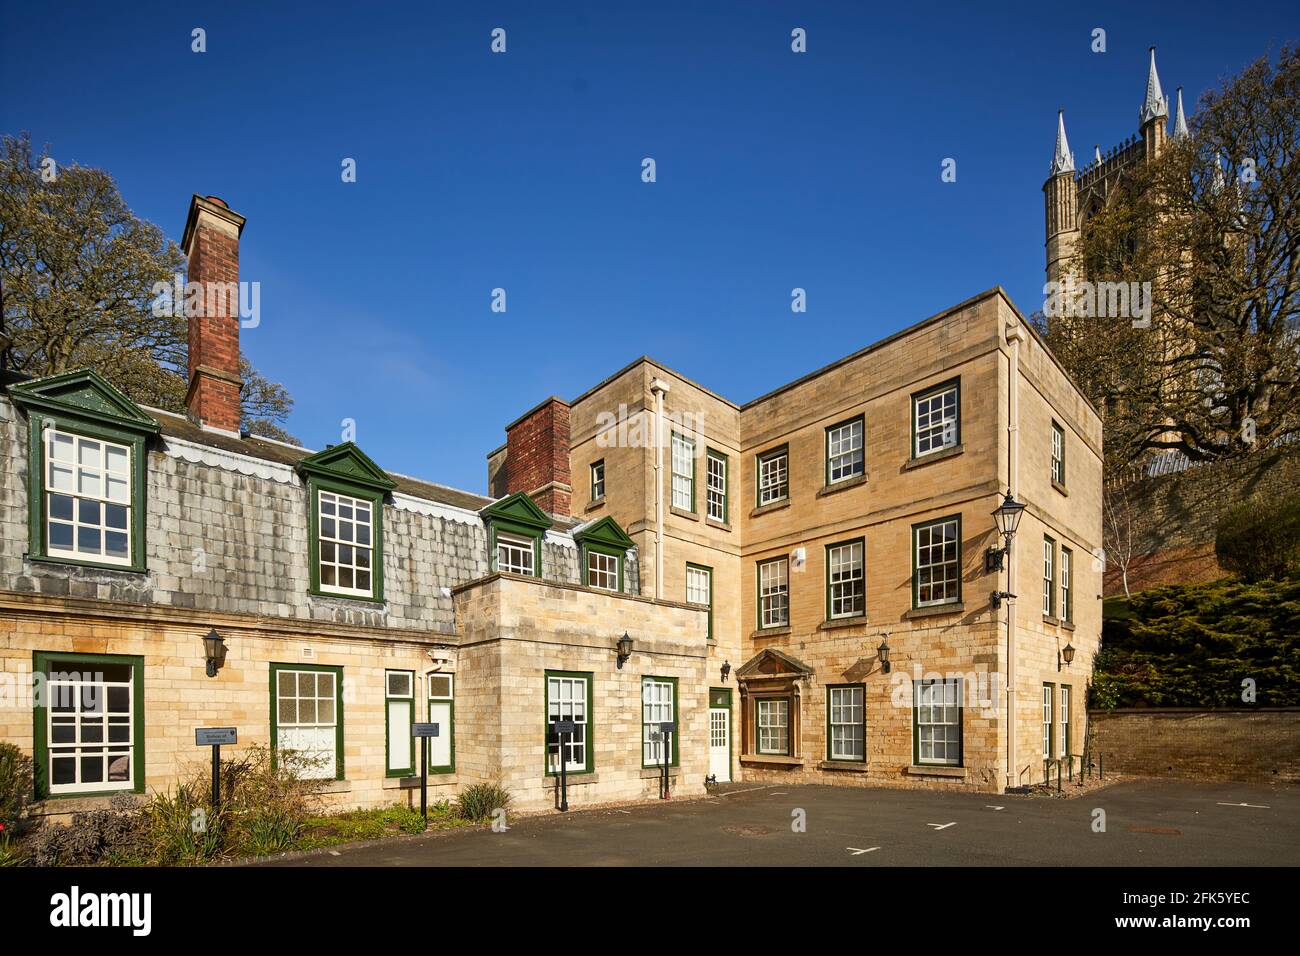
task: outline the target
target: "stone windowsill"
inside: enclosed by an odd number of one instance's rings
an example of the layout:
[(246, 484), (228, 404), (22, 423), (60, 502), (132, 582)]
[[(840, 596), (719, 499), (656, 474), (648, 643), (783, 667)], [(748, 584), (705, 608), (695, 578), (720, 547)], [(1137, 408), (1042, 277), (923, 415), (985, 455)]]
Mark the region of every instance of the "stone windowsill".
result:
[(674, 506), (670, 506), (670, 513), (677, 516), (693, 521), (701, 521), (700, 516), (694, 512), (679, 508)]
[(751, 510), (750, 517), (755, 517), (783, 509), (789, 507), (791, 503), (789, 497), (758, 506)]
[[(570, 787), (595, 784), (599, 783), (599, 773), (586, 773), (572, 772), (567, 774), (566, 786)], [(548, 788), (560, 788), (560, 774), (546, 774), (543, 779), (543, 787)]]
[(744, 754), (739, 757), (741, 764), (761, 764), (778, 766), (799, 767), (804, 765), (803, 757), (780, 755), (756, 754)]
[[(652, 768), (642, 768), (640, 772), (640, 779), (644, 780), (659, 779), (661, 780), (663, 776), (662, 768), (650, 767)], [(680, 772), (680, 768), (676, 767), (669, 767), (669, 777), (670, 783), (678, 778)]]
[(312, 789), (317, 793), (333, 794), (338, 793), (348, 793), (352, 791), (353, 787), (352, 781), (346, 779), (340, 780), (318, 781)]
[(863, 486), (868, 482), (868, 476), (865, 472), (861, 475), (850, 479), (843, 479), (832, 484), (828, 484), (822, 488), (817, 492), (816, 497), (820, 498), (852, 488)]
[(1064, 484), (1053, 479), (1051, 482), (1052, 487), (1058, 492), (1067, 497), (1068, 497), (1069, 493), (1065, 485)]
[[(36, 818), (105, 809), (109, 809), (112, 801), (118, 794), (107, 795), (51, 797), (28, 804), (27, 811), (31, 816)], [(132, 790), (120, 791), (142, 803), (146, 797)]]
[(792, 627), (788, 626), (777, 627), (761, 628), (754, 631), (751, 635), (751, 639), (790, 636)]
[(868, 769), (866, 762), (833, 760), (823, 760), (817, 764), (817, 768), (821, 770), (866, 773)]
[(584, 509), (585, 512), (589, 512), (600, 508), (604, 506), (606, 502), (605, 496), (602, 496), (590, 502)]
[[(398, 789), (403, 790), (420, 790), (420, 779), (419, 775), (407, 777), (385, 777), (382, 782), (382, 788), (386, 790)], [(428, 784), (429, 788), (456, 784), (456, 773), (435, 774), (430, 773), (428, 777)]]
[(940, 450), (928, 453), (920, 457), (913, 457), (904, 463), (901, 470), (905, 471), (925, 466), (934, 462), (949, 459), (961, 455), (964, 451), (964, 443)]
[(850, 617), (828, 619), (821, 622), (818, 626), (818, 630), (830, 630), (867, 624), (868, 620), (867, 615), (863, 614)]
[(1076, 625), (1071, 621), (1060, 621), (1059, 626), (1068, 631), (1072, 632), (1076, 630)]
[(908, 775), (949, 777), (964, 779), (968, 775), (965, 767), (944, 766), (910, 765), (904, 769)]
[(913, 608), (904, 613), (904, 619), (924, 618), (965, 613), (964, 603), (950, 603), (917, 608)]
[(704, 520), (707, 526), (728, 532), (730, 532), (734, 529), (730, 523), (721, 521), (710, 517), (708, 517)]

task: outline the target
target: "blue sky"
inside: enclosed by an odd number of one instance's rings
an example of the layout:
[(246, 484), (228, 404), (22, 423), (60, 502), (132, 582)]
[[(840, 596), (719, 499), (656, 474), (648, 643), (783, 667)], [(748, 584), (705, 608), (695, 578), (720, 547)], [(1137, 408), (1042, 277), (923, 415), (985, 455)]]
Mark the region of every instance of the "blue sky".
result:
[[(179, 240), (191, 193), (219, 195), (246, 217), (240, 278), (261, 283), (261, 326), (243, 332), (244, 351), (298, 401), (288, 427), (311, 448), (338, 441), (343, 418), (356, 420), (358, 443), (385, 468), (481, 492), (487, 451), (504, 441), (503, 425), (551, 393), (570, 398), (644, 353), (736, 401), (745, 401), (993, 285), (1003, 284), (1026, 313), (1042, 303), (1043, 194), (1059, 107), (1080, 162), (1135, 132), (1152, 42), (1167, 94), (1183, 84), (1188, 102), (1254, 58), (1300, 36), (1294, 3), (1254, 3), (1236, 12), (1214, 3), (1019, 5), (813, 3), (697, 2), (278, 4), (6, 4), (0, 23), (0, 131), (26, 130), (58, 160), (107, 168), (133, 210)], [(791, 288), (807, 289), (807, 313), (790, 312)], [(790, 52), (792, 28), (807, 30), (808, 53)], [(506, 29), (507, 53), (489, 52), (492, 28)], [(192, 28), (206, 29), (207, 53), (191, 53)], [(642, 158), (656, 159), (657, 183), (641, 182)], [(344, 157), (357, 160), (357, 183), (340, 181)], [(489, 310), (495, 287), (506, 289), (508, 312)], [(1093, 28), (1106, 29), (1107, 52), (1090, 51)], [(941, 182), (941, 162), (956, 159), (957, 182)]]

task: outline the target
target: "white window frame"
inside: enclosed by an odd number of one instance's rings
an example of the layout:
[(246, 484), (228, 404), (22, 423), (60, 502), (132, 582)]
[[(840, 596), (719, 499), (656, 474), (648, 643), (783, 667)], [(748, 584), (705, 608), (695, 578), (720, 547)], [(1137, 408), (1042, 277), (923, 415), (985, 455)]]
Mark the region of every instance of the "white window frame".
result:
[[(591, 719), (588, 710), (590, 676), (565, 675), (546, 675), (547, 694), (546, 699), (547, 716), (546, 759), (547, 774), (559, 774), (560, 741), (550, 728), (559, 720), (573, 720), (578, 727), (582, 728), (581, 733), (569, 736), (566, 773), (583, 772), (589, 771), (591, 758), (589, 728)], [(573, 759), (576, 753), (581, 753), (582, 760)]]
[(757, 754), (778, 755), (791, 755), (790, 715), (791, 699), (784, 697), (760, 698), (755, 701), (756, 722), (755, 745)]
[(858, 617), (865, 613), (865, 546), (862, 540), (830, 546), (827, 550), (827, 563), (828, 611), (831, 619)]
[(1067, 685), (1061, 685), (1058, 692), (1058, 726), (1059, 740), (1058, 751), (1059, 755), (1068, 759), (1070, 755), (1068, 752), (1070, 716), (1070, 706), (1071, 688)]
[(865, 419), (860, 416), (827, 429), (826, 437), (827, 459), (827, 469), (826, 480), (829, 485), (856, 478), (865, 474)]
[(621, 557), (593, 550), (587, 550), (587, 583), (589, 587), (617, 592), (619, 591)]
[[(951, 517), (925, 523), (915, 528), (913, 534), (914, 562), (916, 578), (916, 604), (917, 608), (959, 603), (961, 599), (961, 531), (959, 518)], [(953, 535), (952, 541), (955, 546), (955, 558), (949, 559), (946, 555), (946, 546), (949, 542), (947, 531), (951, 527)], [(922, 590), (925, 586), (931, 588), (931, 597), (922, 599)], [(936, 529), (942, 530), (942, 534), (938, 543), (934, 541)], [(936, 588), (942, 590), (942, 596), (937, 598), (933, 596)], [(936, 551), (940, 560), (932, 560)], [(930, 579), (923, 583), (923, 576)], [(923, 537), (929, 540), (923, 544)]]
[(706, 454), (706, 513), (708, 518), (725, 523), (727, 516), (727, 479), (728, 457), (710, 450)]
[(1053, 616), (1055, 596), (1055, 540), (1049, 536), (1044, 536), (1043, 548), (1043, 615), (1049, 617)]
[(676, 722), (676, 699), (674, 682), (657, 677), (642, 677), (642, 714), (643, 744), (642, 763), (643, 767), (671, 765), (677, 750), (677, 735), (676, 730), (666, 742), (659, 729), (662, 722)]
[(860, 685), (829, 687), (827, 699), (829, 736), (828, 749), (828, 760), (865, 762), (865, 687)]
[(602, 459), (591, 464), (591, 478), (592, 500), (597, 501), (603, 499), (605, 495), (605, 461)]
[[(534, 539), (522, 535), (518, 535), (497, 531), (495, 535), (497, 567), (497, 571), (519, 574), (527, 576), (535, 576), (536, 543)], [(527, 562), (512, 560), (521, 554), (527, 555)]]
[(1051, 472), (1051, 478), (1053, 482), (1064, 485), (1064, 429), (1058, 424), (1052, 421)]
[[(140, 704), (135, 698), (135, 664), (105, 664), (99, 666), (128, 667), (128, 674), (124, 682), (104, 679), (92, 660), (52, 664), (45, 686), (45, 729), (47, 788), (50, 796), (135, 789), (135, 748), (145, 743), (135, 739), (135, 710)], [(73, 758), (74, 783), (55, 784), (54, 761)], [(83, 760), (100, 758), (103, 780), (82, 782)], [(123, 690), (127, 693), (127, 710), (110, 710), (109, 689)], [(73, 740), (55, 742), (55, 727), (74, 727)], [(125, 761), (126, 779), (110, 782), (109, 775)], [(110, 741), (113, 729), (125, 727), (126, 740)], [(65, 702), (72, 705), (71, 713), (54, 706)], [(101, 733), (87, 735), (86, 730), (97, 726)], [(100, 736), (100, 740), (86, 740), (85, 736)]]
[(759, 621), (759, 629), (789, 626), (789, 558), (783, 556), (758, 563)]
[(692, 566), (688, 565), (686, 569), (686, 602), (701, 606), (712, 607), (712, 571), (706, 568)]
[[(44, 469), (45, 549), (48, 557), (124, 566), (132, 565), (133, 473), (133, 449), (129, 446), (64, 430), (51, 426), (44, 430)], [(72, 529), (71, 548), (55, 547), (51, 533), (55, 525)], [(125, 542), (125, 556), (115, 556), (108, 552), (109, 534), (122, 536)], [(83, 531), (94, 533), (99, 543), (98, 550), (83, 549), (80, 544)], [(72, 516), (55, 515), (55, 497), (70, 500)], [(123, 508), (124, 526), (109, 526), (109, 508)], [(83, 452), (93, 446), (96, 450), (96, 461), (83, 463)], [(56, 456), (56, 450), (70, 445), (70, 458)], [(124, 469), (113, 462), (110, 458), (124, 464)]]
[(948, 386), (913, 399), (914, 458), (919, 458), (957, 445), (957, 426), (960, 412), (959, 407), (958, 385), (954, 383)]
[(1060, 550), (1059, 565), (1060, 589), (1060, 605), (1059, 609), (1060, 619), (1064, 622), (1069, 623), (1073, 620), (1072, 605), (1072, 585), (1071, 581), (1073, 550), (1062, 546)]
[[(376, 503), (369, 499), (359, 498), (333, 491), (317, 489), (317, 553), (319, 590), (328, 593), (371, 598), (375, 594), (374, 539)], [(339, 584), (344, 570), (350, 571), (354, 586), (348, 587)], [(365, 573), (369, 579), (369, 587), (362, 588), (354, 585), (359, 575)], [(351, 541), (343, 538), (343, 527), (345, 523), (351, 526)], [(333, 569), (334, 583), (326, 583), (326, 569)], [(326, 534), (326, 523), (333, 521), (334, 534)], [(350, 549), (351, 561), (343, 561), (344, 549)], [(369, 544), (358, 543), (364, 529)], [(352, 518), (343, 518), (343, 509), (350, 509)], [(333, 514), (326, 514), (327, 505), (333, 509)], [(326, 558), (327, 550), (335, 556), (331, 559)]]
[(696, 445), (694, 439), (674, 431), (671, 436), (671, 468), (672, 506), (683, 511), (694, 512), (694, 503), (695, 461)]
[(1043, 727), (1042, 731), (1043, 759), (1048, 760), (1052, 758), (1053, 739), (1054, 697), (1054, 687), (1050, 684), (1043, 684), (1043, 690), (1042, 711)]
[(961, 766), (963, 745), (962, 708), (962, 684), (960, 678), (914, 682), (914, 705), (917, 709), (915, 724), (917, 736), (916, 755), (919, 765)]
[[(316, 765), (308, 764), (295, 768), (298, 775), (304, 779), (336, 779), (341, 758), (338, 748), (337, 728), (340, 717), (339, 695), (341, 674), (333, 670), (320, 670), (308, 668), (278, 667), (275, 671), (276, 738), (274, 745), (277, 753), (289, 751), (307, 754), (328, 755), (329, 759)], [(328, 733), (328, 748), (314, 748), (286, 746), (282, 741), (287, 732), (291, 738), (295, 732)], [(305, 675), (311, 675), (315, 686), (311, 695), (303, 696), (301, 678)], [(294, 702), (295, 718), (289, 722), (284, 719), (283, 703), (291, 698)], [(323, 695), (319, 693), (318, 682), (322, 677), (330, 679), (330, 693)], [(311, 720), (300, 719), (304, 712), (302, 702), (312, 700)], [(285, 695), (283, 681), (289, 675), (293, 676), (293, 695)], [(329, 703), (330, 719), (321, 720), (321, 703)]]
[(788, 449), (781, 449), (758, 456), (757, 464), (758, 492), (758, 507), (786, 500), (789, 496), (789, 456)]

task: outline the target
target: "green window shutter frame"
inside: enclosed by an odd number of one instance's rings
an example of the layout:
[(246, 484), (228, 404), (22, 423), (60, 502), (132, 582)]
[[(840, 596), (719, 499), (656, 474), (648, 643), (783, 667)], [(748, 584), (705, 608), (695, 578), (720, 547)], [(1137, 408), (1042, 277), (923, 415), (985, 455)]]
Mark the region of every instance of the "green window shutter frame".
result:
[(52, 671), (80, 664), (93, 666), (97, 664), (127, 665), (132, 667), (132, 767), (133, 787), (128, 791), (120, 789), (97, 792), (80, 792), (65, 794), (51, 794), (49, 788), (49, 744), (47, 732), (48, 710), (43, 693), (37, 696), (33, 712), (33, 771), (35, 796), (38, 800), (94, 797), (123, 792), (145, 793), (145, 705), (143, 680), (144, 660), (143, 656), (39, 652), (33, 652), (33, 673), (48, 676)]
[(344, 751), (344, 725), (343, 666), (299, 663), (269, 662), (270, 744), (272, 763), (274, 767), (278, 759), (278, 675), (281, 670), (333, 673), (335, 677), (335, 712), (336, 716), (335, 743), (336, 780), (345, 780)]
[[(160, 424), (93, 370), (79, 370), (9, 386), (9, 397), (28, 415), (28, 494), (29, 556), (32, 560), (141, 573), (146, 570), (147, 446), (149, 439), (161, 431)], [(128, 565), (48, 555), (45, 498), (46, 469), (44, 432), (46, 427), (128, 447), (131, 453), (131, 551)]]

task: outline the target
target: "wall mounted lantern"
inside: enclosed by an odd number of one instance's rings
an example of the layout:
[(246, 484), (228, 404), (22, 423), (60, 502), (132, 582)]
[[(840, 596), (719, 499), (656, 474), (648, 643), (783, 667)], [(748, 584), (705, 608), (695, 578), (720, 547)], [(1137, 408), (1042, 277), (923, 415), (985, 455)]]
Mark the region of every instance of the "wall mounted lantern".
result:
[(616, 645), (617, 659), (617, 667), (621, 669), (626, 661), (630, 658), (633, 652), (633, 641), (626, 631), (623, 636), (619, 639)]
[[(1060, 660), (1063, 661), (1065, 666), (1068, 667), (1071, 665), (1075, 655), (1075, 649), (1068, 641), (1066, 645), (1060, 652)], [(1062, 667), (1058, 661), (1058, 672)]]
[(891, 663), (889, 659), (890, 649), (887, 643), (887, 634), (886, 637), (879, 646), (877, 650), (883, 673), (887, 674), (891, 672)]
[(729, 660), (724, 660), (724, 663), (721, 668), (721, 682), (726, 683), (731, 670), (731, 665), (729, 664)]
[(990, 548), (986, 550), (986, 572), (997, 572), (1003, 569), (1005, 556), (1009, 553), (1010, 545), (1026, 506), (1022, 503), (1015, 500), (1009, 488), (1004, 499), (992, 513), (998, 532), (1002, 535), (1004, 543), (1001, 548)]
[(226, 647), (223, 639), (215, 629), (210, 629), (209, 633), (202, 638), (206, 662), (206, 673), (209, 678), (215, 677), (219, 668), (225, 659)]

